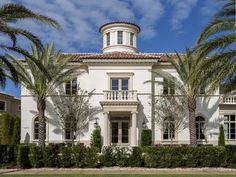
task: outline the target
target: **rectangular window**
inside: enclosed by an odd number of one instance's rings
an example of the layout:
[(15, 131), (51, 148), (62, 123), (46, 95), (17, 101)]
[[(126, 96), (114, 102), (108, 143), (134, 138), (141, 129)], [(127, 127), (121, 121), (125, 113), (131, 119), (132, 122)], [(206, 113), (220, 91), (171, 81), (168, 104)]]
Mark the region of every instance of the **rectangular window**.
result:
[(110, 44), (110, 33), (108, 33), (106, 34), (107, 40), (107, 46), (111, 45)]
[(0, 111), (5, 111), (6, 109), (6, 102), (4, 101), (0, 101)]
[(117, 44), (123, 44), (123, 32), (122, 31), (118, 31), (117, 36)]
[(129, 90), (129, 79), (125, 78), (112, 78), (111, 81), (111, 90), (115, 90), (119, 91), (117, 90), (125, 91)]
[(224, 115), (224, 126), (225, 136), (227, 140), (236, 139), (236, 121), (235, 117), (236, 117), (235, 115)]
[(175, 84), (173, 82), (169, 81), (168, 80), (164, 78), (163, 81), (163, 94), (171, 94), (171, 95), (175, 94)]
[(130, 33), (130, 45), (133, 46), (133, 42), (134, 34), (132, 33)]
[(70, 121), (66, 121), (65, 126), (65, 139), (67, 140), (71, 140), (73, 135), (72, 130), (72, 123)]
[(77, 79), (72, 79), (74, 80), (71, 80), (67, 82), (66, 82), (65, 86), (65, 90), (66, 94), (73, 95), (77, 93)]
[(175, 126), (173, 121), (170, 121), (166, 120), (165, 122), (164, 120), (163, 127), (163, 139), (166, 140), (173, 140), (175, 137)]

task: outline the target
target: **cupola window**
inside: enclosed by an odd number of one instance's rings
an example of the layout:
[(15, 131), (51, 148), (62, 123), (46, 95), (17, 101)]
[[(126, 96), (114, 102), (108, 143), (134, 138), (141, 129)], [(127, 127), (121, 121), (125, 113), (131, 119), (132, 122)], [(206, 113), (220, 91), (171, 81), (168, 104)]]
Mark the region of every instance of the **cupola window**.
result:
[(117, 34), (117, 44), (123, 44), (123, 32), (122, 31), (118, 31)]
[(130, 33), (130, 45), (133, 46), (133, 42), (134, 34), (132, 33)]
[(110, 46), (110, 33), (108, 33), (106, 34), (107, 42), (107, 46)]

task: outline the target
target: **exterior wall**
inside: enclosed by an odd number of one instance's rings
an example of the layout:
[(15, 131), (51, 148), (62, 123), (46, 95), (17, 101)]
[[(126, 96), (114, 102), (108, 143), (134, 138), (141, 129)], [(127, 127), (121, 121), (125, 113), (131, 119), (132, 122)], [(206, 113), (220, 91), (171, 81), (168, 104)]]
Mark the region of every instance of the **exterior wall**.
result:
[[(125, 65), (110, 64), (98, 65), (88, 65), (88, 72), (84, 72), (83, 74), (78, 76), (79, 86), (83, 89), (90, 91), (94, 90), (93, 94), (90, 101), (93, 106), (97, 106), (102, 108), (101, 103), (104, 99), (104, 90), (110, 90), (109, 74), (124, 73), (132, 73), (132, 87), (131, 85), (132, 90), (137, 90), (137, 95), (139, 103), (138, 108), (125, 106), (118, 109), (116, 106), (103, 108), (103, 111), (96, 115), (98, 125), (102, 128), (102, 132), (105, 125), (104, 111), (109, 111), (109, 120), (113, 114), (120, 115), (124, 110), (128, 111), (130, 116), (132, 111), (137, 109), (137, 141), (140, 145), (140, 133), (145, 123), (145, 127), (152, 129), (154, 125), (154, 144), (165, 143), (171, 143), (167, 141), (164, 142), (162, 138), (162, 127), (155, 121), (153, 121), (155, 114), (153, 116), (151, 102), (152, 104), (152, 87), (154, 87), (155, 97), (162, 93), (162, 85), (147, 83), (144, 82), (152, 79), (152, 73), (148, 71), (153, 67), (150, 65), (133, 65), (129, 64)], [(217, 144), (219, 125), (222, 121), (220, 118), (219, 103), (219, 91), (217, 90), (213, 96), (198, 98), (196, 114), (205, 118), (207, 127), (206, 132), (207, 141), (199, 142), (200, 143)], [(38, 142), (33, 140), (33, 119), (37, 116), (36, 101), (24, 87), (22, 87), (22, 117), (21, 142)], [(48, 98), (47, 103), (46, 115), (47, 119), (47, 128), (46, 142), (57, 143), (64, 142), (64, 132), (58, 123), (58, 119), (53, 107), (52, 98)], [(94, 126), (95, 120), (90, 121), (87, 129), (85, 130), (78, 136), (76, 141), (79, 141), (89, 145), (91, 134), (95, 127)], [(189, 131), (187, 126), (186, 128), (178, 132), (177, 136), (177, 143), (182, 144), (189, 144)], [(174, 75), (178, 75), (170, 66), (156, 66)], [(228, 112), (228, 111), (235, 112), (235, 107), (226, 106), (221, 108)], [(161, 78), (155, 77), (155, 80), (161, 80)], [(110, 121), (108, 127), (110, 129)], [(108, 131), (109, 135), (110, 131)]]
[(20, 115), (21, 109), (20, 111), (21, 100), (16, 98), (13, 96), (6, 94), (0, 93), (0, 101), (6, 102), (5, 103), (5, 111), (0, 111), (0, 113), (6, 112), (14, 114)]

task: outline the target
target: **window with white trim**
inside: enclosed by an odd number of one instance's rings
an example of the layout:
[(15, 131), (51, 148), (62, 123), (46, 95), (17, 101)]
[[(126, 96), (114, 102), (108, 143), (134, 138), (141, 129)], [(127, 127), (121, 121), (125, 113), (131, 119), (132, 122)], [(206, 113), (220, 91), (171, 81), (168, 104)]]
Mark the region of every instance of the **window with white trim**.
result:
[(229, 115), (224, 115), (224, 124), (225, 138), (228, 140), (235, 140), (236, 138), (236, 115), (234, 114), (227, 114)]
[(77, 94), (77, 79), (72, 79), (74, 80), (71, 80), (67, 82), (66, 81), (65, 88), (65, 93), (69, 95), (72, 95)]
[(117, 44), (123, 44), (123, 31), (118, 31), (117, 34)]
[(205, 126), (205, 119), (203, 117), (199, 116), (198, 115), (195, 119), (196, 129), (196, 139), (199, 140), (204, 140), (205, 138), (205, 132), (204, 134)]
[(6, 111), (6, 102), (4, 101), (0, 101), (0, 111)]
[(170, 118), (166, 118), (163, 123), (163, 140), (171, 140), (175, 139), (175, 123), (173, 118), (171, 116)]

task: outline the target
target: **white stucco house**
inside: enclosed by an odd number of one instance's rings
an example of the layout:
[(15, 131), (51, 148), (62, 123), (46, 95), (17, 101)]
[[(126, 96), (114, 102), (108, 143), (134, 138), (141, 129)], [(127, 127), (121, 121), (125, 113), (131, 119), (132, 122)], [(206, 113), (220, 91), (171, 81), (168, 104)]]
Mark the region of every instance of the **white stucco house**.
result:
[[(163, 144), (170, 143), (171, 139), (174, 139), (174, 143), (181, 144), (189, 144), (189, 131), (187, 127), (177, 132), (173, 135), (169, 130), (170, 126), (159, 125), (155, 120), (154, 102), (155, 98), (167, 94), (174, 94), (174, 90), (167, 88), (163, 88), (163, 85), (143, 82), (153, 79), (157, 79), (150, 70), (155, 69), (162, 69), (174, 75), (177, 74), (168, 61), (165, 53), (143, 53), (139, 52), (137, 47), (138, 35), (141, 29), (138, 25), (127, 22), (111, 22), (101, 26), (99, 30), (103, 37), (103, 47), (101, 53), (70, 53), (71, 57), (71, 64), (76, 65), (83, 63), (86, 67), (86, 72), (78, 77), (72, 82), (65, 84), (65, 91), (70, 93), (76, 90), (77, 85), (84, 89), (90, 91), (95, 89), (90, 101), (93, 106), (99, 106), (103, 111), (96, 115), (97, 119), (89, 122), (88, 128), (75, 139), (89, 146), (92, 131), (95, 129), (94, 123), (98, 124), (101, 129), (102, 138), (104, 146), (112, 145), (127, 146), (136, 146), (140, 145), (140, 132), (144, 125), (148, 128), (152, 130), (154, 144)], [(197, 137), (199, 143), (206, 143), (216, 145), (218, 141), (219, 125), (224, 123), (225, 127), (226, 144), (236, 144), (236, 96), (232, 96), (222, 97), (217, 90), (214, 94), (208, 97), (199, 97), (197, 105), (196, 125)], [(28, 90), (22, 87), (21, 94), (21, 142), (37, 143), (38, 139), (38, 124), (36, 103)], [(58, 119), (51, 106), (47, 106), (46, 113), (46, 143), (60, 143), (69, 141), (70, 136), (61, 129), (58, 123)], [(207, 127), (205, 133), (203, 136), (203, 127)], [(49, 96), (47, 103), (52, 103)], [(176, 55), (169, 53), (174, 57)]]

